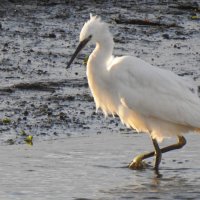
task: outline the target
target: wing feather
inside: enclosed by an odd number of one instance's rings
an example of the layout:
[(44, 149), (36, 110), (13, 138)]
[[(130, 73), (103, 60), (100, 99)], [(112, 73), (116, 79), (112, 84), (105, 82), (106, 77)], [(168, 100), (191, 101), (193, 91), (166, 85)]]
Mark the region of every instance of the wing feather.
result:
[(196, 127), (200, 127), (200, 100), (195, 92), (193, 85), (189, 83), (177, 75), (170, 71), (158, 68), (151, 65), (138, 58), (126, 56), (126, 57), (115, 58), (111, 67), (110, 70), (113, 82), (115, 83), (116, 90), (119, 96), (119, 98), (123, 99), (128, 107), (148, 117), (152, 117), (175, 123), (183, 125), (191, 126)]

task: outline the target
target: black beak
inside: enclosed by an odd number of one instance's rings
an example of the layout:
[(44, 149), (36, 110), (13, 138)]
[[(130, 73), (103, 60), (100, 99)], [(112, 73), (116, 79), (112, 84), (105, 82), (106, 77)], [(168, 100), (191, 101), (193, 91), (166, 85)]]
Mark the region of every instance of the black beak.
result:
[(91, 34), (89, 37), (80, 42), (77, 48), (71, 58), (66, 68), (69, 68), (73, 61), (81, 50), (85, 47), (85, 45), (89, 42), (92, 37)]

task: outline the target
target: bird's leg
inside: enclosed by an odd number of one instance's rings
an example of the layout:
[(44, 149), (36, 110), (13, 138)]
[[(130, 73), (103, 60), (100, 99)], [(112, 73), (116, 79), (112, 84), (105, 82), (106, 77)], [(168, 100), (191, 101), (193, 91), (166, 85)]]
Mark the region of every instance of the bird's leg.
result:
[[(134, 160), (129, 164), (129, 168), (132, 169), (142, 169), (146, 167), (146, 165), (143, 161), (143, 160), (154, 156), (155, 155), (155, 151), (152, 151), (152, 152), (144, 154), (142, 154), (134, 158)], [(178, 136), (178, 143), (159, 149), (161, 150), (161, 153), (165, 153), (169, 151), (182, 148), (186, 143), (186, 139), (182, 136)]]
[(157, 173), (158, 173), (159, 167), (160, 161), (161, 163), (162, 154), (161, 149), (159, 147), (157, 140), (152, 138), (152, 140), (155, 150), (155, 162), (154, 169), (156, 172)]
[(183, 147), (186, 143), (186, 139), (182, 136), (178, 136), (178, 143), (165, 147), (161, 149), (162, 154), (163, 153), (173, 150), (179, 149)]

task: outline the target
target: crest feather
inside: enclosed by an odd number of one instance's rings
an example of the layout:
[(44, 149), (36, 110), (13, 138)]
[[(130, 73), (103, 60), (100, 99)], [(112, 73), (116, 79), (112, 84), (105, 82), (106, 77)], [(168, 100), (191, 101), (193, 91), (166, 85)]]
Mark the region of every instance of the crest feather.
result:
[(92, 15), (92, 13), (90, 13), (90, 20), (96, 20), (101, 21), (101, 18), (100, 17), (96, 15)]

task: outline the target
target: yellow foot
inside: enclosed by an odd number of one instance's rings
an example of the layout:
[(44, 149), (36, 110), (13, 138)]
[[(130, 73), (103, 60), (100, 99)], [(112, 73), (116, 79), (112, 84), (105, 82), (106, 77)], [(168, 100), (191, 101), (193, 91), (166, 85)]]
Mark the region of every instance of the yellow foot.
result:
[(131, 169), (135, 170), (139, 170), (147, 168), (149, 165), (147, 164), (142, 160), (143, 156), (144, 155), (140, 155), (136, 157), (135, 157), (133, 161), (130, 163), (128, 167)]

